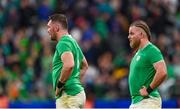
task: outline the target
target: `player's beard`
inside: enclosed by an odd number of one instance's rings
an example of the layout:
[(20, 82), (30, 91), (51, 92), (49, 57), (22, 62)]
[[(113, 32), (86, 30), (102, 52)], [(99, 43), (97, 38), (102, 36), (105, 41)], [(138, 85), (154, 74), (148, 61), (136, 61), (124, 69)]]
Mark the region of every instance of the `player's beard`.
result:
[(54, 34), (51, 35), (51, 40), (54, 41), (58, 40), (57, 39), (56, 35)]
[(134, 49), (138, 48), (140, 44), (140, 40), (138, 39), (134, 39), (136, 40), (131, 40), (130, 43), (130, 47)]

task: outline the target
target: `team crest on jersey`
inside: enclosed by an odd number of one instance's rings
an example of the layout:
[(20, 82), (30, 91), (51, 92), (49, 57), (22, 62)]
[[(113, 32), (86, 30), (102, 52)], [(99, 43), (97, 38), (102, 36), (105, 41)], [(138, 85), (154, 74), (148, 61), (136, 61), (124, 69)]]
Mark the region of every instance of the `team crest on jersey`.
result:
[(136, 61), (139, 61), (140, 60), (140, 56), (137, 56)]

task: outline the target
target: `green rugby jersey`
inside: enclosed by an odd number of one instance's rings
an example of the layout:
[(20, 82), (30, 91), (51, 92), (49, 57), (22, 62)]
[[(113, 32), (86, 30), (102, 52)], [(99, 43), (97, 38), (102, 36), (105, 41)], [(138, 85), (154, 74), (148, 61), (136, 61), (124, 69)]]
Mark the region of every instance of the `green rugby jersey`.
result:
[[(52, 64), (53, 64), (52, 68), (53, 72), (52, 70), (53, 85), (53, 89), (56, 90), (56, 86), (58, 81), (59, 81), (60, 76), (63, 65), (61, 58), (61, 56), (64, 52), (71, 51), (74, 57), (74, 63), (75, 65), (72, 71), (72, 73), (68, 80), (66, 82), (64, 87), (64, 91), (69, 95), (75, 95), (79, 93), (80, 91), (84, 90), (84, 89), (80, 81), (80, 64), (82, 61), (84, 56), (79, 46), (75, 40), (75, 39), (72, 38), (71, 35), (65, 35), (67, 36), (62, 36), (62, 37), (59, 42), (58, 42), (56, 46), (56, 50), (54, 55)], [(56, 99), (60, 97), (61, 95), (60, 93), (57, 97), (56, 95)]]
[[(130, 67), (129, 80), (129, 87), (132, 101), (133, 105), (135, 103), (141, 102), (140, 101), (145, 98), (139, 94), (141, 93), (138, 91), (144, 86), (148, 87), (152, 81), (155, 75), (155, 71), (156, 72), (153, 66), (153, 64), (161, 60), (163, 60), (163, 57), (160, 51), (156, 46), (151, 43), (150, 42), (147, 46), (141, 49), (139, 49), (132, 59), (131, 62)], [(160, 95), (156, 87), (156, 89), (152, 90), (154, 91), (150, 93), (150, 96), (157, 97), (161, 96)]]

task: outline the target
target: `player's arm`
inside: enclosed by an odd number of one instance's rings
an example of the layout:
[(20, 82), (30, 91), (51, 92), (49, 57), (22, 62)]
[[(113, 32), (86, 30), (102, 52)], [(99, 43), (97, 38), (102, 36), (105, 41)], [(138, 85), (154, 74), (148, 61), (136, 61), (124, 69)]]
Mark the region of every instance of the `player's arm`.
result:
[(86, 58), (84, 57), (81, 64), (80, 69), (80, 78), (82, 82), (82, 80), (84, 75), (88, 68), (88, 64)]
[(69, 52), (65, 52), (61, 55), (61, 59), (63, 64), (60, 77), (58, 82), (57, 85), (56, 95), (58, 95), (59, 92), (62, 91), (63, 87), (64, 86), (66, 81), (67, 81), (71, 74), (74, 66), (74, 58), (72, 52), (68, 51)]
[(70, 76), (72, 72), (74, 65), (74, 58), (72, 52), (68, 51), (69, 52), (64, 52), (61, 56), (61, 58), (63, 65), (60, 77), (59, 81), (63, 83), (67, 82), (66, 81)]
[(140, 91), (140, 92), (142, 96), (146, 96), (150, 94), (153, 90), (154, 89), (158, 87), (165, 79), (167, 75), (166, 65), (164, 61), (165, 60), (161, 60), (161, 61), (154, 63), (153, 65), (156, 71), (155, 75), (152, 82), (151, 82), (150, 86), (146, 88), (147, 87), (143, 87)]
[(158, 87), (165, 79), (167, 75), (167, 71), (165, 62), (163, 61), (165, 60), (161, 60), (161, 61), (154, 63), (153, 65), (156, 71), (155, 75), (152, 82), (151, 81), (150, 88), (154, 89)]

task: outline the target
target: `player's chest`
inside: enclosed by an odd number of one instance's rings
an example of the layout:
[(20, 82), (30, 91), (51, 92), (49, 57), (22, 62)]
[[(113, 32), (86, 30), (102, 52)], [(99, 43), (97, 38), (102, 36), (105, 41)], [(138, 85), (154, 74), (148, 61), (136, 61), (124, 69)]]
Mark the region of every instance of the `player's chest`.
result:
[(141, 53), (136, 53), (134, 57), (132, 58), (131, 65), (129, 65), (133, 68), (139, 68), (148, 67), (150, 65), (149, 61), (149, 57), (146, 56), (148, 55)]

